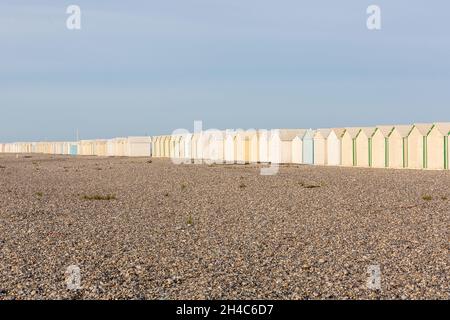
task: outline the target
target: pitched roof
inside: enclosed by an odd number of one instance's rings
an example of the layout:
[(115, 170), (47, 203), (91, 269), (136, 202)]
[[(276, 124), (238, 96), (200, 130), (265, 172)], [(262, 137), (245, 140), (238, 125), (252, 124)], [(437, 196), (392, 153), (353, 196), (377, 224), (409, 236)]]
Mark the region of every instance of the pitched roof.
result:
[(406, 138), (409, 134), (412, 129), (413, 126), (411, 125), (396, 125), (398, 126), (394, 126), (394, 130), (398, 131), (400, 135), (402, 138)]
[(278, 135), (281, 141), (291, 141), (298, 135), (305, 134), (303, 133), (307, 130), (303, 129), (275, 129), (273, 130), (272, 131), (272, 135)]
[(446, 134), (447, 136), (450, 132), (450, 122), (448, 123), (436, 123), (435, 126), (437, 130), (439, 130), (440, 133), (445, 136)]
[(389, 125), (381, 125), (376, 127), (383, 135), (386, 139), (389, 136), (392, 131), (394, 127), (395, 126)]
[(317, 129), (314, 135), (314, 139), (315, 138), (319, 136), (321, 136), (325, 139), (327, 139), (332, 130), (330, 129)]
[(426, 136), (427, 136), (429, 132), (433, 126), (433, 124), (421, 123), (423, 124), (414, 124), (414, 128), (415, 126), (421, 134), (421, 135)]
[(356, 137), (360, 131), (361, 129), (362, 128), (358, 128), (352, 127), (354, 128), (345, 128), (345, 132), (348, 132), (351, 137), (352, 138), (356, 138)]
[(333, 132), (335, 133), (338, 138), (341, 138), (345, 131), (345, 128), (332, 128), (330, 132), (330, 133)]
[(375, 127), (363, 127), (360, 132), (364, 132), (364, 133), (368, 138), (372, 137), (373, 134), (376, 129)]
[(307, 129), (303, 135), (302, 137), (301, 135), (302, 140), (305, 139), (312, 139), (315, 133), (315, 130), (309, 129)]

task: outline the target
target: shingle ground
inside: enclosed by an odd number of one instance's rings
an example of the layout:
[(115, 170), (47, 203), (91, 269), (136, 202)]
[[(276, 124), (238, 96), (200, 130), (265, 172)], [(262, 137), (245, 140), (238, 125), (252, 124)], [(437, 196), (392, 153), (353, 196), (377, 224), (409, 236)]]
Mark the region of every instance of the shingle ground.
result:
[[(261, 176), (257, 165), (173, 165), (170, 160), (137, 158), (112, 158), (49, 156), (39, 155), (19, 156), (2, 154), (0, 158), (0, 299), (308, 299), (449, 299), (450, 267), (449, 252), (450, 202), (450, 172), (298, 166), (283, 167), (276, 176)], [(81, 289), (76, 291), (67, 290), (65, 271), (72, 264), (81, 269)], [(368, 267), (374, 265), (381, 269), (381, 291), (367, 288)]]

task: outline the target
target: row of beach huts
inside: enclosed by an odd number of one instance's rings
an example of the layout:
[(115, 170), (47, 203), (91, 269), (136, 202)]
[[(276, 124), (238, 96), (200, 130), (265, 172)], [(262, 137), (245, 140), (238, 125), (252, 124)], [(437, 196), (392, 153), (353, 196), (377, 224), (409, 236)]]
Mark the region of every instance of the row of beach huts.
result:
[(77, 142), (44, 142), (0, 144), (0, 152), (15, 153), (35, 153), (68, 155), (115, 156), (169, 158), (178, 163), (215, 163), (244, 164), (248, 163), (299, 164), (357, 167), (428, 169), (449, 169), (449, 148), (448, 139), (450, 131), (450, 123), (400, 125), (352, 128), (310, 129), (234, 130), (208, 130), (191, 133), (184, 131), (176, 134), (150, 137), (133, 137), (102, 140), (81, 140)]

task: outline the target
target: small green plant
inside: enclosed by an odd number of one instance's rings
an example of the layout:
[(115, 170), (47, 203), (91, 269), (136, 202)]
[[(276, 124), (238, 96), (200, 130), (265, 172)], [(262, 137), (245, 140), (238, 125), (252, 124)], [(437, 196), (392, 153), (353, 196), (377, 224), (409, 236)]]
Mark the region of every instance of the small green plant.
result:
[(37, 192), (36, 195), (37, 197), (41, 198), (43, 195), (43, 193), (41, 192)]
[(432, 196), (428, 195), (424, 195), (423, 197), (422, 195), (422, 199), (426, 201), (431, 201), (432, 200)]
[(83, 195), (82, 199), (83, 198), (85, 200), (100, 200), (105, 201), (112, 200), (116, 200), (116, 196), (111, 194), (112, 195), (108, 195), (102, 196), (104, 195), (100, 195), (96, 194), (98, 195), (90, 195), (92, 196), (87, 195)]
[(311, 184), (303, 186), (308, 189), (318, 188), (322, 186), (319, 185)]
[(188, 187), (187, 186), (186, 184), (181, 184), (181, 189), (184, 190)]
[(305, 188), (310, 189), (317, 188), (321, 187), (321, 185), (309, 183), (301, 182), (299, 182), (299, 185)]
[(189, 216), (187, 220), (187, 225), (191, 226), (192, 224), (193, 226), (193, 220), (192, 216)]

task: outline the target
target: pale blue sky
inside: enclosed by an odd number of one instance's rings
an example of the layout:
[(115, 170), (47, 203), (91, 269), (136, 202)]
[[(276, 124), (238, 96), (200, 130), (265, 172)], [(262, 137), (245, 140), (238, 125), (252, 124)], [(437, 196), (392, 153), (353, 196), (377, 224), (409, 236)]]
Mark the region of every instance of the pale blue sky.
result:
[[(285, 128), (330, 127), (441, 121), (450, 121), (450, 2), (443, 0), (426, 1), (412, 0), (381, 1), (221, 0), (97, 1), (2, 0), (0, 4), (0, 141), (47, 140), (73, 140), (78, 127), (81, 138), (106, 138), (115, 136), (171, 133), (176, 128), (193, 129), (193, 120), (203, 120), (205, 128)], [(382, 31), (369, 31), (366, 27), (366, 7), (371, 4), (380, 5), (382, 12)], [(71, 4), (80, 5), (82, 12), (82, 31), (66, 30), (66, 7)]]

